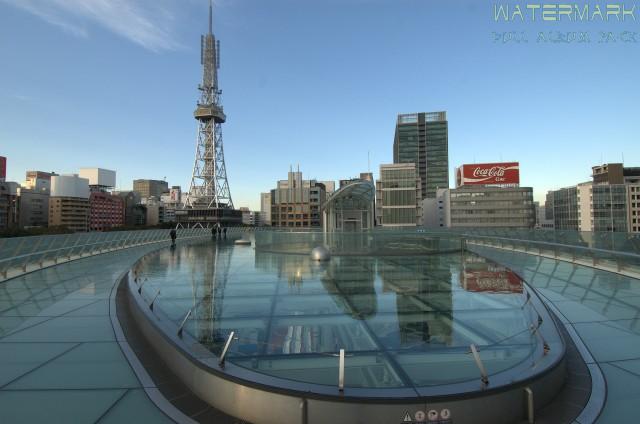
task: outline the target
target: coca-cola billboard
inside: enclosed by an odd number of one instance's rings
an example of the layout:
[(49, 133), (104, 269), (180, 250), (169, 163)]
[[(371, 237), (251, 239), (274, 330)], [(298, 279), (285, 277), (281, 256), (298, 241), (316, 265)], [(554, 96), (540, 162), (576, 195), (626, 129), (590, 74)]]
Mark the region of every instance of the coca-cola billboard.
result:
[(471, 256), (467, 257), (463, 260), (463, 268), (459, 276), (461, 285), (464, 290), (474, 292), (513, 293), (523, 293), (523, 281), (512, 271), (506, 268), (490, 262), (483, 258)]
[(465, 164), (458, 168), (457, 177), (457, 186), (472, 185), (518, 185), (520, 181), (519, 174), (519, 162), (505, 162), (503, 163)]

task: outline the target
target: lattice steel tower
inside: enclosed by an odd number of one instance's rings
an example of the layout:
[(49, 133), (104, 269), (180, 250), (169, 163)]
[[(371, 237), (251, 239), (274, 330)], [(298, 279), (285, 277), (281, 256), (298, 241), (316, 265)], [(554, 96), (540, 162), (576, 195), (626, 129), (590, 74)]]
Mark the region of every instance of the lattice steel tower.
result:
[[(211, 210), (218, 209), (228, 209), (233, 210), (233, 204), (227, 178), (223, 149), (222, 126), (226, 119), (221, 102), (221, 91), (218, 87), (218, 77), (217, 72), (220, 66), (220, 45), (212, 33), (212, 5), (210, 0), (209, 9), (209, 30), (208, 34), (201, 36), (201, 63), (203, 67), (203, 80), (199, 88), (201, 96), (193, 116), (198, 120), (198, 132), (196, 144), (196, 152), (191, 183), (185, 204), (185, 209)], [(212, 222), (219, 222), (224, 214), (212, 214), (219, 219), (206, 220)]]

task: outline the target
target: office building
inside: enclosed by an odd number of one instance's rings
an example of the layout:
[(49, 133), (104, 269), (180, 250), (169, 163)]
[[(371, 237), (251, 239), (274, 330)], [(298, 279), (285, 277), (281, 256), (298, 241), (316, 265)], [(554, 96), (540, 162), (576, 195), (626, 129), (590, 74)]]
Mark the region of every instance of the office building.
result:
[(640, 232), (640, 184), (626, 184), (627, 194), (627, 216), (628, 228), (629, 232), (633, 232), (636, 233)]
[(583, 231), (608, 232), (620, 232), (633, 231), (632, 221), (629, 221), (629, 213), (633, 208), (628, 203), (628, 190), (636, 185), (614, 184), (603, 183), (599, 184), (589, 183), (585, 183), (577, 186), (578, 218), (578, 230)]
[(326, 195), (328, 196), (335, 192), (335, 181), (330, 181), (326, 180), (328, 181), (318, 181), (325, 186)]
[(124, 202), (121, 197), (110, 193), (116, 183), (116, 171), (99, 168), (81, 168), (79, 172), (79, 176), (88, 180), (90, 191), (89, 205), (90, 209), (89, 216), (89, 227), (90, 231), (104, 231), (116, 227), (124, 226), (125, 218)]
[[(354, 182), (363, 181), (368, 181), (372, 183), (373, 184), (374, 183), (373, 174), (369, 172), (366, 173), (361, 173), (360, 172), (359, 177), (347, 179), (343, 179), (339, 180), (339, 188), (343, 188), (345, 186)], [(329, 192), (326, 194), (330, 194)]]
[(39, 171), (27, 171), (25, 180), (22, 185), (18, 190), (19, 202), (18, 222), (20, 228), (47, 227), (49, 218), (49, 203), (51, 187), (51, 177), (58, 174)]
[(242, 224), (248, 226), (257, 226), (261, 225), (261, 212), (252, 211), (247, 207), (240, 207), (239, 209), (242, 213)]
[(535, 228), (542, 229), (553, 229), (554, 227), (553, 218), (547, 218), (546, 206), (541, 206), (538, 202), (534, 202), (535, 209), (536, 221)]
[(0, 181), (0, 231), (15, 228), (18, 224), (18, 192), (19, 184), (13, 182)]
[(261, 201), (260, 215), (261, 215), (260, 219), (261, 225), (271, 226), (271, 192), (267, 193), (261, 193), (260, 197)]
[(22, 187), (35, 192), (49, 195), (51, 187), (51, 177), (59, 174), (51, 172), (33, 171), (26, 171), (26, 180), (22, 183)]
[(242, 224), (245, 225), (252, 225), (251, 210), (247, 207), (240, 207), (239, 210), (241, 211), (242, 215)]
[(47, 227), (48, 225), (49, 213), (49, 193), (44, 193), (34, 190), (22, 187), (18, 188), (18, 201), (19, 205), (18, 216), (18, 224), (20, 228)]
[(6, 168), (7, 164), (6, 157), (0, 156), (0, 182), (4, 182), (6, 178)]
[(625, 167), (619, 163), (612, 163), (592, 167), (592, 181), (582, 183), (575, 186), (548, 192), (547, 197), (547, 205), (551, 199), (555, 229), (568, 230), (576, 230), (590, 232), (639, 232), (638, 209), (639, 205), (637, 192), (640, 188), (640, 167)]
[(434, 112), (430, 113), (422, 113), (402, 114), (398, 115), (395, 132), (393, 158), (394, 163), (414, 163), (421, 183), (421, 189), (419, 200), (426, 198), (435, 198), (437, 188), (449, 188), (448, 141), (448, 124), (445, 112)]
[(133, 181), (133, 190), (139, 193), (142, 199), (143, 198), (155, 197), (156, 199), (160, 199), (163, 193), (169, 192), (169, 187), (167, 182), (160, 180), (139, 179)]
[(61, 226), (73, 231), (80, 232), (86, 232), (89, 228), (89, 179), (81, 178), (76, 174), (72, 175), (57, 175), (51, 177), (51, 194), (49, 202), (49, 226)]
[(288, 174), (288, 179), (278, 181), (277, 188), (271, 191), (271, 225), (282, 227), (318, 227), (322, 226), (322, 217), (320, 208), (324, 203), (326, 199), (326, 190), (324, 184), (314, 180), (303, 180), (301, 171), (290, 171)]
[(92, 190), (106, 191), (114, 188), (116, 184), (116, 171), (99, 168), (81, 168), (79, 171), (79, 176), (88, 180), (88, 184)]
[(414, 226), (422, 224), (421, 192), (421, 180), (413, 163), (380, 164), (380, 177), (376, 184), (376, 206), (377, 210), (376, 217), (378, 225), (387, 226)]
[[(579, 230), (578, 213), (578, 186), (567, 187), (552, 191), (553, 204), (552, 207), (553, 212), (554, 228), (557, 230)], [(590, 184), (588, 181), (583, 184)]]
[(145, 225), (150, 226), (155, 226), (166, 223), (166, 211), (165, 204), (160, 200), (152, 196), (148, 198), (143, 198), (141, 201), (142, 206), (146, 207), (146, 212)]
[(119, 196), (107, 192), (99, 191), (91, 191), (89, 201), (90, 208), (89, 221), (89, 227), (91, 231), (104, 231), (116, 227), (120, 227), (124, 225), (125, 221), (125, 211), (123, 199)]
[(526, 228), (534, 228), (536, 220), (533, 202), (533, 189), (529, 187), (484, 187), (469, 186), (449, 190), (449, 203), (448, 226), (453, 228), (466, 227), (472, 227), (479, 228), (483, 227)]
[(426, 198), (421, 201), (422, 217), (422, 225), (427, 228), (439, 228), (448, 227), (450, 208), (449, 198), (450, 194), (449, 189), (437, 189), (435, 198)]
[(459, 167), (456, 171), (456, 189), (441, 189), (437, 190), (435, 199), (425, 199), (422, 204), (423, 208), (423, 225), (432, 228), (443, 227), (464, 228), (533, 228), (536, 224), (536, 210), (533, 201), (533, 189), (529, 187), (520, 187), (519, 162), (503, 162), (501, 163), (466, 164)]
[(548, 191), (545, 198), (545, 219), (548, 223), (549, 221), (553, 224), (554, 220), (553, 209), (553, 191)]
[(124, 214), (124, 225), (129, 226), (146, 225), (146, 208), (141, 203), (141, 198), (138, 192), (132, 191), (114, 191), (112, 194), (119, 196), (123, 200)]
[(612, 163), (608, 164), (605, 164), (592, 167), (592, 175), (593, 183), (597, 185), (604, 184), (629, 184), (640, 183), (640, 167), (626, 167), (621, 163)]
[(176, 210), (180, 209), (182, 205), (181, 200), (182, 194), (180, 186), (172, 186), (169, 191), (161, 196), (160, 200), (164, 205), (164, 221), (165, 223), (177, 221), (176, 214)]

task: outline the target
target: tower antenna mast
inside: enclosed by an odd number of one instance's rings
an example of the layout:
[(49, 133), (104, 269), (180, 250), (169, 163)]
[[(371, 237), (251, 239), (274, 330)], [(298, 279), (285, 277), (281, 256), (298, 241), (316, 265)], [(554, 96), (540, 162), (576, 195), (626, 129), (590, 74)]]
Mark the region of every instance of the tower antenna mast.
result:
[(201, 211), (192, 215), (206, 217), (207, 224), (217, 224), (223, 216), (230, 215), (219, 210), (222, 209), (233, 210), (234, 208), (227, 177), (223, 146), (222, 125), (227, 120), (223, 110), (221, 95), (218, 84), (219, 54), (219, 46), (213, 33), (213, 3), (209, 0), (208, 33), (201, 36), (201, 61), (203, 72), (202, 82), (199, 86), (200, 97), (193, 115), (198, 122), (198, 129), (196, 141), (196, 152), (191, 181), (184, 208)]

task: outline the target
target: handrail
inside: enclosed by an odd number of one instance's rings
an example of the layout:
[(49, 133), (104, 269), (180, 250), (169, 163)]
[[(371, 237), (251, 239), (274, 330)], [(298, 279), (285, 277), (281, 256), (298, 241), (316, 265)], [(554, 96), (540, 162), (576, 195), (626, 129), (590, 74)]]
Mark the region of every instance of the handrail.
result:
[(640, 259), (640, 255), (627, 252), (582, 246), (571, 244), (564, 244), (552, 242), (533, 240), (511, 238), (492, 236), (470, 234), (465, 236), (467, 239), (471, 239), (475, 238), (505, 241), (517, 242), (525, 244), (531, 244), (570, 248), (578, 250), (591, 252), (611, 254), (615, 255), (628, 257), (636, 259)]
[[(0, 245), (1, 249), (0, 254), (10, 255), (0, 258), (0, 281), (25, 273), (28, 267), (44, 268), (62, 262), (111, 251), (152, 243), (168, 241), (168, 230), (144, 230), (123, 232), (91, 233), (23, 237), (16, 239), (2, 239)], [(208, 235), (205, 230), (194, 229), (182, 229), (179, 234), (184, 239)], [(17, 240), (10, 243), (6, 240)], [(11, 253), (25, 252), (16, 255)]]

